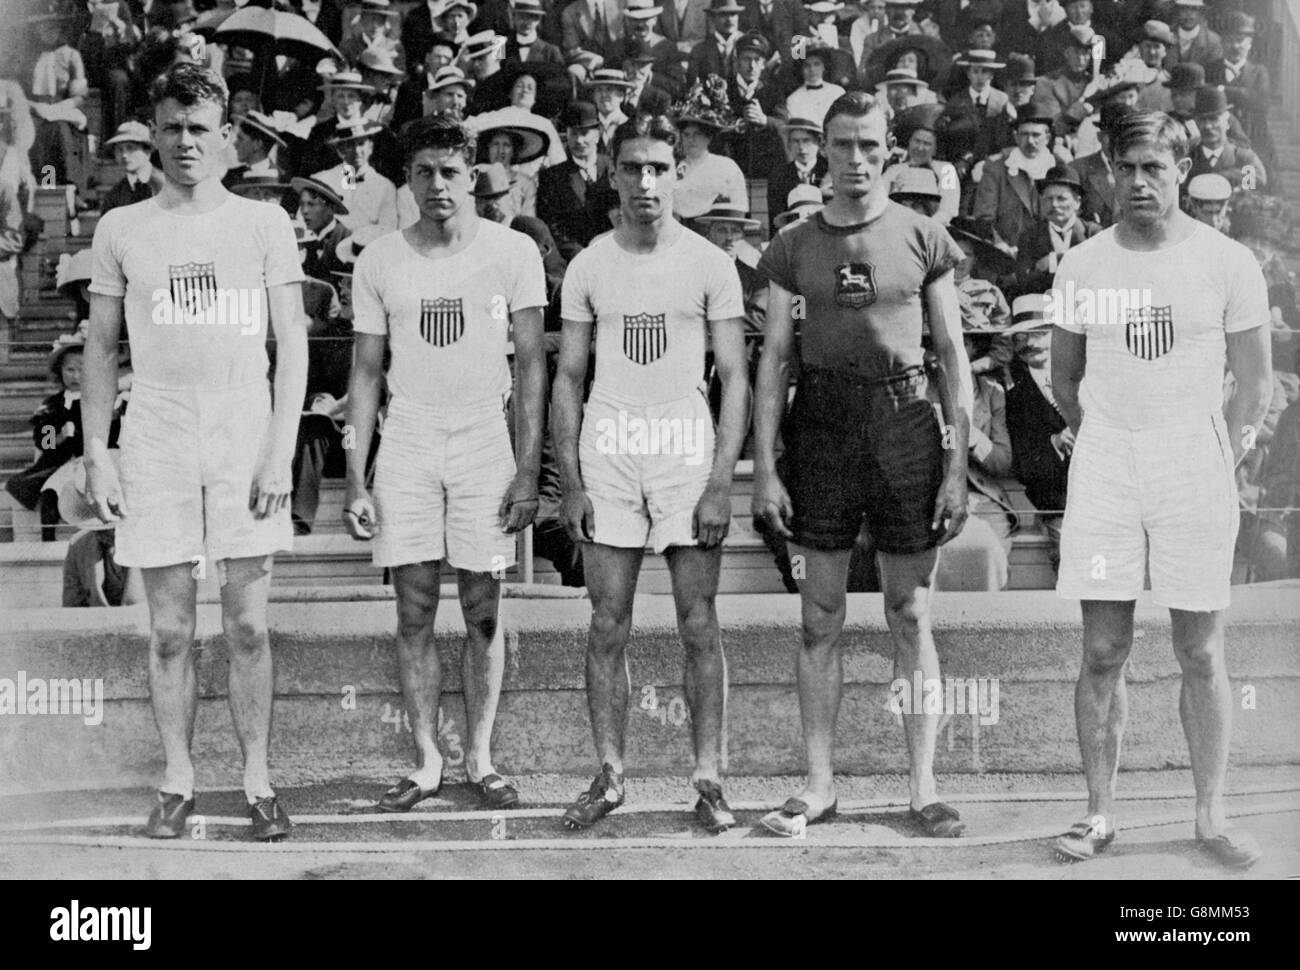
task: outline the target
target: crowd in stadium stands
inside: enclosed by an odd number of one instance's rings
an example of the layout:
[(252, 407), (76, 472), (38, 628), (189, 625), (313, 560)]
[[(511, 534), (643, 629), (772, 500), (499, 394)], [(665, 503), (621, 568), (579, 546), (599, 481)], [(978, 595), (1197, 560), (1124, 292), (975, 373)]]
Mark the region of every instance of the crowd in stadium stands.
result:
[[(350, 353), (349, 281), (356, 255), (376, 238), (420, 219), (396, 149), (402, 124), (435, 113), (461, 118), (479, 137), (476, 201), (481, 215), (529, 235), (543, 255), (550, 298), (546, 329), (558, 346), (558, 297), (567, 262), (618, 220), (618, 198), (608, 179), (610, 138), (618, 124), (637, 113), (670, 114), (682, 131), (686, 157), (675, 197), (677, 217), (733, 256), (744, 289), (751, 360), (762, 342), (767, 283), (754, 271), (764, 238), (814, 214), (831, 195), (822, 148), (823, 114), (843, 90), (874, 91), (887, 112), (893, 137), (887, 179), (891, 197), (945, 225), (968, 257), (957, 271), (960, 306), (977, 390), (970, 460), (971, 524), (945, 555), (947, 588), (997, 589), (1007, 585), (1009, 545), (1021, 522), (1002, 483), (1018, 479), (1052, 537), (1063, 509), (1073, 438), (1052, 397), (1044, 300), (1063, 253), (1114, 223), (1114, 181), (1106, 149), (1111, 128), (1131, 112), (1163, 110), (1185, 125), (1193, 149), (1184, 205), (1200, 220), (1252, 246), (1266, 267), (1274, 318), (1275, 401), (1239, 478), (1244, 511), (1237, 579), (1248, 581), (1300, 575), (1300, 514), (1273, 511), (1300, 505), (1300, 379), (1296, 375), (1300, 314), (1274, 229), (1289, 216), (1276, 192), (1276, 155), (1267, 124), (1271, 77), (1252, 45), (1268, 28), (1266, 4), (1241, 0), (811, 0), (251, 0), (310, 20), (341, 56), (284, 47), (269, 53), (226, 44), (218, 28), (237, 9), (234, 0), (72, 0), (37, 4), (2, 62), (0, 85), (0, 325), (19, 313), (17, 259), (32, 243), (31, 198), (42, 172), (75, 187), (78, 208), (104, 211), (150, 198), (162, 181), (152, 150), (146, 92), (151, 81), (176, 61), (198, 60), (225, 76), (233, 131), (224, 181), (231, 191), (287, 208), (299, 233), (311, 330), (311, 368), (295, 474), (294, 517), (299, 533), (312, 531), (322, 475), (338, 475)], [(6, 487), (48, 527), (59, 519), (42, 484), (79, 451), (77, 361), (81, 338), (68, 334), (50, 360), (60, 388), (32, 418), (39, 458)], [(570, 584), (582, 584), (580, 555), (553, 520), (558, 494), (545, 479), (535, 544)], [(110, 153), (123, 174), (106, 192), (93, 180)], [(87, 267), (67, 266), (61, 282), (75, 298)], [(753, 183), (765, 183), (766, 218), (752, 218)], [(794, 579), (778, 539), (769, 539), (789, 588)], [(871, 588), (870, 557), (863, 555), (854, 588)], [(94, 125), (87, 116), (91, 89), (99, 92)]]

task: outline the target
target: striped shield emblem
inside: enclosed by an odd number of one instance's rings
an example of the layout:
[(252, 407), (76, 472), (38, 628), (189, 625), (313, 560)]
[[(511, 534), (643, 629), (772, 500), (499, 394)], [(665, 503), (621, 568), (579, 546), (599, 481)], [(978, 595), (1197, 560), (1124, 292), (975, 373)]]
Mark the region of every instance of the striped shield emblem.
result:
[(431, 300), (421, 300), (420, 331), (422, 338), (434, 346), (443, 347), (455, 342), (462, 336), (464, 328), (464, 319), (461, 299), (438, 298)]
[(665, 315), (638, 314), (633, 316), (624, 315), (623, 347), (625, 354), (630, 360), (643, 365), (652, 363), (661, 357), (666, 349), (667, 340), (665, 322)]
[(1171, 305), (1154, 307), (1148, 306), (1126, 310), (1126, 323), (1125, 340), (1129, 351), (1140, 359), (1153, 360), (1167, 353), (1171, 348), (1174, 341), (1174, 334)]
[(187, 263), (179, 265), (169, 265), (170, 292), (173, 304), (179, 307), (188, 315), (198, 315), (206, 311), (215, 302), (217, 286), (215, 276), (215, 267), (213, 263)]

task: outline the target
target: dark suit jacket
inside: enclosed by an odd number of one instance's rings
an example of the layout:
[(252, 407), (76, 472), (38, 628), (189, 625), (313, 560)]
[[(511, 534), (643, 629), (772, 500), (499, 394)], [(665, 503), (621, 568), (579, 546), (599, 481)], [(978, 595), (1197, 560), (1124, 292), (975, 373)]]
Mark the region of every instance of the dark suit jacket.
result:
[[(1012, 122), (1008, 111), (1010, 100), (1006, 93), (991, 87), (982, 112), (972, 101), (968, 87), (963, 87), (948, 98), (944, 111), (944, 123), (949, 131), (949, 154), (944, 159), (954, 162), (965, 161), (968, 166), (990, 155), (1000, 148)], [(959, 138), (956, 131), (963, 131)]]
[(731, 75), (734, 62), (734, 53), (728, 55), (724, 58), (718, 48), (715, 34), (711, 31), (706, 37), (692, 48), (687, 64), (687, 80), (691, 85), (697, 80), (716, 75), (725, 79)]
[[(559, 47), (539, 38), (529, 47), (526, 63), (550, 63), (562, 66), (566, 63)], [(506, 43), (504, 60), (519, 62), (519, 45), (512, 30)]]
[(621, 15), (610, 15), (611, 4), (606, 2), (604, 9), (607, 29), (602, 36), (595, 36), (594, 23), (586, 0), (575, 0), (562, 10), (560, 18), (562, 35), (561, 49), (567, 61), (572, 61), (578, 53), (584, 50), (601, 55), (607, 67), (621, 67), (622, 29)]
[(773, 45), (773, 52), (781, 55), (782, 61), (789, 61), (791, 57), (791, 39), (794, 35), (807, 33), (809, 19), (807, 12), (798, 0), (775, 0), (766, 16), (761, 13), (758, 0), (743, 0), (744, 11), (740, 14), (739, 29), (744, 33), (755, 31), (763, 34)]
[[(753, 98), (768, 118), (766, 125), (758, 126), (745, 122), (737, 129), (724, 135), (722, 141), (724, 150), (741, 168), (747, 179), (764, 178), (772, 169), (785, 161), (785, 152), (778, 127), (779, 121), (773, 117), (783, 102), (775, 85), (761, 78)], [(741, 95), (733, 77), (728, 80), (727, 88), (732, 109), (738, 118), (742, 118), (747, 102)]]
[(1038, 508), (1044, 510), (1059, 510), (1065, 508), (1069, 461), (1060, 459), (1050, 441), (1050, 436), (1066, 428), (1066, 421), (1044, 396), (1022, 362), (1014, 359), (1010, 366), (1013, 384), (1007, 392), (1006, 411), (1008, 429), (1012, 443), (1012, 469), (1015, 476), (1025, 487), (1026, 497)]
[[(1036, 59), (1035, 66), (1040, 75), (1065, 68), (1065, 51), (1071, 36), (1069, 20), (1064, 20), (1049, 29), (1039, 36), (1038, 48), (1041, 59)], [(1122, 42), (1116, 34), (1098, 24), (1094, 13), (1092, 29), (1105, 39), (1105, 58), (1103, 62), (1103, 70), (1123, 56), (1127, 49), (1121, 46)]]
[[(796, 173), (794, 163), (782, 161), (767, 176), (768, 215), (771, 231), (775, 232), (774, 219), (786, 210), (790, 191), (801, 182)], [(828, 165), (825, 156), (819, 156), (812, 172), (811, 184), (816, 185), (826, 176)]]
[[(315, 25), (337, 48), (342, 38), (343, 19), (342, 0), (322, 0)], [(297, 1), (294, 5), (298, 14), (306, 19), (302, 12), (302, 3)]]
[[(1052, 242), (1049, 224), (1046, 219), (1039, 219), (1025, 229), (1019, 240), (1016, 262), (1017, 295), (1044, 293), (1051, 289), (1054, 273), (1034, 268), (1038, 260), (1052, 252)], [(1101, 231), (1101, 226), (1078, 217), (1072, 229), (1069, 246), (1072, 248)]]
[[(1186, 54), (1181, 54), (1177, 42), (1169, 48), (1165, 62), (1167, 68), (1177, 63), (1198, 63), (1204, 66), (1213, 61), (1221, 60), (1223, 56), (1221, 37), (1203, 24), (1197, 36), (1190, 46)], [(1177, 26), (1174, 30), (1177, 39)]]
[(1226, 80), (1226, 70), (1223, 59), (1205, 65), (1206, 83), (1210, 85), (1223, 85), (1234, 114), (1239, 117), (1245, 132), (1256, 148), (1271, 143), (1267, 122), (1268, 107), (1271, 100), (1271, 84), (1268, 72), (1264, 66), (1248, 61), (1241, 72), (1230, 85)]
[(340, 242), (349, 235), (348, 229), (336, 221), (334, 228), (324, 238), (308, 241), (300, 244), (304, 257), (302, 265), (304, 273), (308, 276), (335, 285), (330, 273), (334, 271), (350, 271), (351, 267), (338, 259), (336, 249)]
[(650, 80), (643, 88), (635, 103), (626, 100), (623, 105), (624, 114), (630, 119), (641, 113), (670, 115), (672, 104), (676, 97), (675, 88), (670, 80), (657, 76), (652, 76)]
[(408, 10), (401, 27), (400, 38), (409, 65), (421, 65), (432, 46), (437, 30), (432, 21), (427, 4), (421, 0)]
[(1038, 193), (1033, 179), (1025, 171), (1018, 172), (1013, 178), (1007, 171), (1004, 156), (998, 156), (988, 160), (984, 168), (981, 180), (976, 187), (973, 209), (975, 220), (996, 229), (1003, 242), (1014, 245), (1026, 228), (1038, 218)]
[(491, 30), (502, 36), (513, 36), (513, 26), (510, 21), (509, 14), (511, 7), (508, 0), (480, 0), (477, 4), (478, 10), (477, 16), (467, 27), (467, 31), (470, 35), (487, 30)]
[(1192, 153), (1193, 162), (1188, 178), (1183, 184), (1182, 190), (1184, 194), (1193, 177), (1206, 173), (1216, 173), (1226, 177), (1235, 189), (1241, 187), (1245, 166), (1253, 166), (1255, 183), (1256, 188), (1263, 188), (1266, 184), (1266, 173), (1262, 162), (1257, 154), (1251, 149), (1236, 145), (1229, 140), (1225, 144), (1216, 164), (1211, 168), (1200, 146)]
[(1070, 164), (1083, 186), (1083, 195), (1080, 216), (1105, 228), (1113, 224), (1115, 220), (1115, 188), (1112, 175), (1100, 151), (1076, 159)]
[(106, 213), (114, 208), (132, 204), (152, 198), (154, 193), (152, 187), (148, 182), (137, 184), (134, 188), (130, 187), (127, 179), (124, 175), (102, 198), (100, 206), (101, 214)]
[(568, 262), (597, 235), (611, 228), (608, 216), (609, 209), (618, 205), (618, 195), (607, 179), (609, 169), (607, 161), (601, 157), (597, 164), (598, 177), (596, 183), (587, 184), (571, 159), (542, 170), (539, 181), (536, 208), (539, 216), (549, 227), (556, 241), (561, 256)]

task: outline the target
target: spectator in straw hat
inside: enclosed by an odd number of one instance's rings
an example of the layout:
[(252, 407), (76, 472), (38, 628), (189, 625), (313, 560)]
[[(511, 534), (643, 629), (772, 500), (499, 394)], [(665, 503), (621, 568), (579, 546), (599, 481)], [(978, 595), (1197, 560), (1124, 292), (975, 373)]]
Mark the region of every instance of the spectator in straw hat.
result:
[(623, 99), (633, 86), (621, 69), (613, 67), (595, 69), (589, 76), (587, 84), (587, 96), (596, 109), (599, 132), (599, 153), (608, 156), (614, 132), (622, 123), (628, 120), (623, 108)]
[(654, 56), (654, 70), (676, 94), (685, 86), (685, 66), (686, 56), (680, 53), (676, 44), (658, 30), (664, 10), (663, 5), (652, 0), (628, 0), (623, 12), (625, 53), (626, 58), (626, 47), (636, 42), (646, 45)]
[(711, 75), (727, 78), (731, 75), (734, 59), (734, 46), (741, 35), (739, 29), (739, 18), (744, 9), (736, 0), (710, 0), (708, 10), (709, 34), (692, 48), (687, 65), (687, 81), (692, 84)]
[(375, 225), (394, 230), (398, 227), (396, 188), (391, 181), (371, 166), (375, 135), (386, 130), (364, 118), (352, 124), (341, 126), (329, 142), (341, 160), (339, 164), (315, 173), (314, 177), (328, 185), (342, 200), (349, 212), (339, 218), (353, 233), (364, 225)]
[(1221, 175), (1213, 173), (1202, 173), (1189, 179), (1186, 197), (1186, 208), (1189, 214), (1200, 221), (1226, 234), (1229, 232), (1230, 222), (1228, 210), (1232, 192), (1231, 183)]
[(475, 86), (475, 81), (467, 76), (459, 67), (446, 66), (439, 69), (430, 80), (424, 96), (424, 116), (441, 115), (460, 120), (464, 118), (468, 105), (470, 96)]
[(229, 189), (246, 179), (262, 177), (280, 177), (281, 169), (273, 155), (286, 149), (286, 140), (276, 128), (272, 118), (256, 110), (250, 110), (236, 123), (234, 143), (238, 164), (227, 171), (221, 180)]
[(299, 241), (303, 270), (307, 276), (329, 282), (331, 273), (346, 269), (336, 252), (339, 245), (349, 234), (349, 230), (338, 218), (349, 213), (342, 199), (330, 186), (316, 178), (294, 177), (290, 185), (298, 194), (298, 214), (306, 231)]
[[(742, 247), (754, 250), (746, 245), (746, 234), (758, 231), (760, 223), (751, 217), (745, 204), (721, 195), (705, 214), (697, 217), (696, 222), (707, 239), (730, 256), (740, 279), (745, 310), (744, 318), (747, 338), (761, 336), (766, 318), (767, 282), (750, 264), (741, 258)], [(714, 384), (710, 389), (720, 394), (720, 384)], [(751, 357), (751, 363), (756, 365), (756, 360)], [(720, 402), (720, 396), (713, 403)]]
[(774, 232), (811, 216), (824, 207), (825, 201), (821, 190), (814, 186), (800, 183), (790, 190), (784, 210), (772, 220)]
[(509, 15), (511, 30), (506, 34), (507, 40), (504, 55), (506, 61), (525, 63), (547, 63), (561, 65), (565, 63), (563, 54), (557, 45), (541, 38), (539, 34), (539, 28), (547, 14), (547, 8), (541, 0), (515, 0), (510, 9)]
[(467, 109), (467, 115), (471, 116), (502, 107), (509, 103), (509, 88), (513, 78), (501, 69), (506, 38), (488, 30), (470, 36), (463, 46), (459, 61), (476, 81), (476, 86)]
[(101, 198), (100, 207), (101, 214), (119, 206), (128, 205), (152, 198), (161, 184), (161, 173), (156, 173), (149, 158), (152, 151), (152, 137), (147, 126), (137, 121), (127, 121), (120, 125), (114, 135), (105, 141), (105, 145), (112, 148), (116, 163), (124, 169), (124, 176)]
[(312, 173), (332, 166), (336, 160), (334, 150), (327, 144), (341, 125), (354, 125), (363, 117), (367, 101), (374, 96), (374, 88), (363, 81), (358, 71), (343, 70), (324, 77), (320, 86), (323, 93), (321, 112), (326, 116), (313, 125), (303, 147), (298, 171)]
[(889, 197), (893, 201), (899, 203), (928, 218), (933, 218), (940, 204), (941, 196), (937, 179), (931, 169), (909, 166), (896, 166), (898, 173), (890, 182)]
[(895, 117), (893, 130), (897, 145), (904, 151), (903, 162), (886, 169), (884, 177), (888, 182), (896, 179), (906, 167), (927, 168), (934, 174), (941, 198), (940, 204), (933, 217), (943, 225), (947, 225), (958, 212), (960, 197), (960, 179), (954, 166), (935, 157), (938, 144), (936, 129), (943, 115), (943, 107), (936, 104), (915, 106), (904, 111)]
[(1199, 146), (1191, 153), (1192, 162), (1189, 177), (1212, 172), (1225, 176), (1235, 189), (1262, 190), (1267, 186), (1267, 175), (1262, 160), (1251, 148), (1235, 144), (1228, 138), (1232, 106), (1222, 88), (1206, 86), (1198, 90), (1196, 98), (1196, 121), (1201, 137)]

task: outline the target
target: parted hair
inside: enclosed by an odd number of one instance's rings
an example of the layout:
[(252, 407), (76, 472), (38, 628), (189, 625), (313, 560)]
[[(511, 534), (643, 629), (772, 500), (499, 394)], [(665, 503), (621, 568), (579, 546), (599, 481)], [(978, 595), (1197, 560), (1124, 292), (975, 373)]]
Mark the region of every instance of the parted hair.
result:
[(186, 108), (207, 101), (215, 103), (221, 108), (224, 121), (229, 98), (229, 91), (225, 82), (219, 74), (194, 63), (181, 62), (173, 66), (158, 77), (150, 90), (151, 104), (155, 107), (166, 100), (173, 99)]
[(1129, 115), (1118, 121), (1111, 129), (1109, 135), (1109, 151), (1111, 159), (1118, 159), (1136, 145), (1152, 143), (1159, 149), (1169, 149), (1177, 162), (1188, 156), (1189, 150), (1188, 138), (1182, 125), (1163, 112), (1149, 112)]

